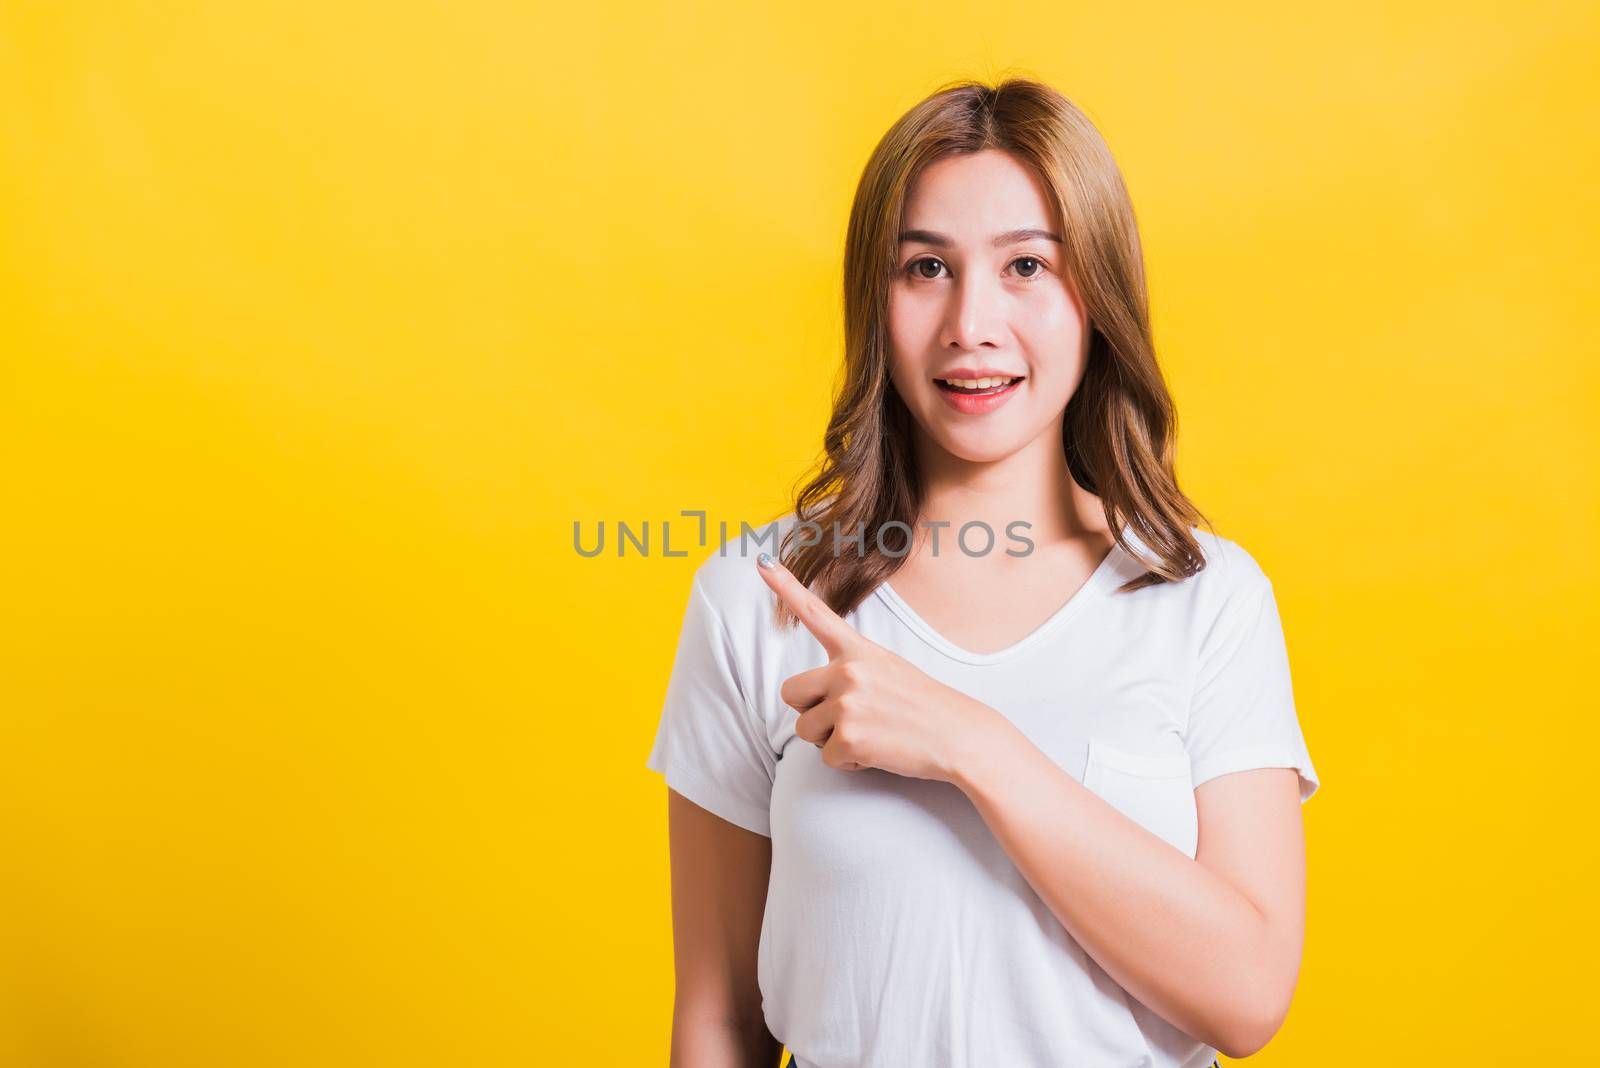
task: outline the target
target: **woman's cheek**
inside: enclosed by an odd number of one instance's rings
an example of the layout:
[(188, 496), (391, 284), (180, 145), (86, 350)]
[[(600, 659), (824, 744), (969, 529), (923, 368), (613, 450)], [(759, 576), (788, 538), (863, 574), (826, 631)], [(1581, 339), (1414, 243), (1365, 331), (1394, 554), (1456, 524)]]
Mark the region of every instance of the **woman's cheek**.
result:
[(1058, 287), (1048, 292), (1038, 294), (1039, 299), (1024, 303), (1019, 313), (1021, 322), (1029, 333), (1045, 337), (1063, 338), (1067, 333), (1075, 333), (1081, 329), (1081, 317), (1068, 291), (1063, 287)]

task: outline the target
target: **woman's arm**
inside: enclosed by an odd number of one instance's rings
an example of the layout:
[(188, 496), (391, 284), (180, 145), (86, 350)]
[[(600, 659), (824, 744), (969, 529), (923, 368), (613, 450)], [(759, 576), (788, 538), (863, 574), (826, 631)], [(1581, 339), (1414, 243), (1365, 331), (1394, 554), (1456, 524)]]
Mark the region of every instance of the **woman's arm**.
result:
[(1194, 860), (1121, 813), (1066, 772), (997, 712), (975, 730), (952, 779), (970, 798), (1022, 874), (1076, 940), (1122, 988), (1173, 1025), (1233, 1058), (1244, 1058), (1264, 1047), (1286, 1017), (1300, 967), (1305, 911), (1305, 857), (1297, 772), (1291, 768), (1266, 768), (1217, 776), (1195, 790), (1200, 831)]
[(770, 872), (770, 839), (726, 821), (669, 789), (668, 798), (672, 910), (676, 982), (670, 1068), (776, 1068), (783, 1048), (766, 1030), (757, 978), (757, 952)]
[[(996, 709), (930, 677), (916, 665), (860, 635), (782, 565), (762, 554), (762, 575), (824, 648), (829, 663), (785, 679), (780, 699), (800, 711), (795, 736), (822, 747), (823, 763), (841, 769), (875, 768), (906, 776), (952, 782), (967, 794), (1009, 856), (1066, 929), (1118, 984), (1171, 1024), (1233, 1057), (1245, 1057), (1264, 1046), (1285, 1019), (1299, 970), (1304, 921), (1304, 848), (1297, 770), (1268, 768), (1218, 775), (1195, 790), (1200, 830), (1194, 860), (1117, 810), (1057, 765)], [(1271, 630), (1257, 628), (1255, 656), (1282, 656), (1270, 647)], [(1287, 687), (1286, 663), (1278, 660), (1276, 686)], [(1216, 699), (1259, 700), (1249, 693)]]

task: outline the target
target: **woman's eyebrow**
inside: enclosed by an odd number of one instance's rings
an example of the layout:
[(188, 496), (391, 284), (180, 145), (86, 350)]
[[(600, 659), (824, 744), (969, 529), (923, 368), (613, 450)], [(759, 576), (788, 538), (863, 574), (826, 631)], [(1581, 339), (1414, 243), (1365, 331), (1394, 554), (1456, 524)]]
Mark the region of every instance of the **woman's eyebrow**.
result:
[[(1062, 239), (1056, 233), (1040, 228), (1020, 228), (993, 235), (992, 244), (996, 248), (1036, 238), (1062, 243)], [(898, 239), (900, 243), (914, 242), (926, 244), (937, 247), (948, 247), (954, 242), (946, 235), (933, 231), (917, 229), (909, 229), (901, 232)]]

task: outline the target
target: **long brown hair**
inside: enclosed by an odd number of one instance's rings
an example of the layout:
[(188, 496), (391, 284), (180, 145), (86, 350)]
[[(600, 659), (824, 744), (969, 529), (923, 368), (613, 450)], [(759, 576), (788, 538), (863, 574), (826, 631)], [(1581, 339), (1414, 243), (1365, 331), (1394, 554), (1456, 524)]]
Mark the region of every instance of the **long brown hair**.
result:
[[(820, 469), (795, 495), (796, 518), (826, 532), (814, 545), (799, 523), (785, 535), (779, 554), (787, 567), (840, 614), (846, 614), (901, 565), (912, 541), (883, 536), (894, 556), (880, 549), (879, 532), (911, 531), (920, 512), (922, 487), (913, 449), (914, 420), (889, 379), (888, 301), (905, 201), (915, 178), (929, 164), (950, 156), (998, 148), (1032, 167), (1060, 211), (1067, 262), (1081, 292), (1091, 336), (1084, 376), (1066, 407), (1062, 442), (1071, 474), (1083, 488), (1100, 499), (1116, 543), (1148, 568), (1119, 587), (1127, 591), (1190, 577), (1206, 564), (1191, 529), (1202, 514), (1178, 488), (1173, 467), (1176, 410), (1154, 356), (1142, 252), (1130, 199), (1109, 149), (1089, 118), (1057, 90), (1033, 80), (1012, 77), (993, 87), (972, 80), (945, 85), (904, 114), (877, 143), (857, 186), (848, 227), (844, 267), (845, 325), (844, 379), (825, 432)], [(866, 532), (860, 553), (835, 551), (834, 538)], [(780, 626), (797, 621), (780, 599), (776, 606)], [(1125, 524), (1142, 543), (1142, 553), (1123, 542)]]

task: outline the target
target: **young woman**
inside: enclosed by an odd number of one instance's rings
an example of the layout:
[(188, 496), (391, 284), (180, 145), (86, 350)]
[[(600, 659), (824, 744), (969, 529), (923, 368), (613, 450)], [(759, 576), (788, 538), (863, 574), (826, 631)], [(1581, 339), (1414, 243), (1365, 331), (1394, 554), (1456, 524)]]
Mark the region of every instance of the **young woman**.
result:
[(1270, 580), (1242, 546), (1201, 528), (1173, 473), (1174, 408), (1153, 355), (1140, 246), (1125, 186), (1105, 144), (1085, 115), (1047, 85), (1016, 80), (945, 87), (901, 117), (876, 148), (858, 187), (846, 240), (846, 378), (825, 436), (826, 460), (787, 514), (724, 544), (696, 570), (650, 766), (667, 780), (677, 981), (671, 1063), (682, 1068), (773, 1066), (785, 1043), (801, 1068), (1195, 1068), (1260, 1050), (1284, 1020), (1298, 976), (1304, 917), (1304, 850), (1300, 806), (1318, 787), (1294, 705), (1283, 633)]

